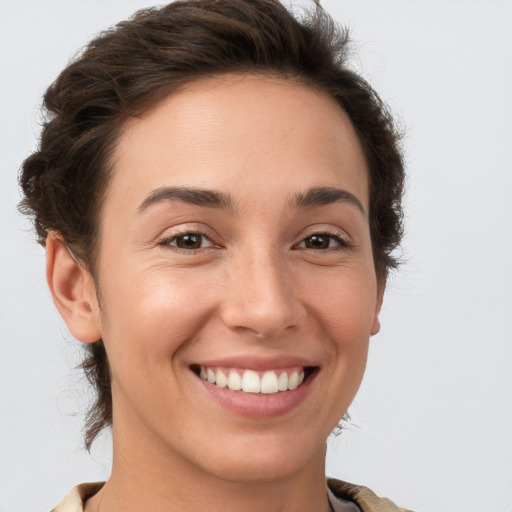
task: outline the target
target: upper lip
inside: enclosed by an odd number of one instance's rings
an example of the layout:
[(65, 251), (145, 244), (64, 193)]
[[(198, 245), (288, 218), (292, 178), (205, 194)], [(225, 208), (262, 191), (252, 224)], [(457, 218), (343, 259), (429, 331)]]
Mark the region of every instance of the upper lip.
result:
[(312, 361), (301, 357), (286, 355), (278, 355), (269, 357), (242, 355), (208, 360), (195, 361), (195, 365), (199, 365), (204, 367), (215, 368), (221, 367), (226, 368), (233, 368), (248, 369), (257, 371), (261, 371), (283, 369), (293, 367), (308, 367), (319, 366)]

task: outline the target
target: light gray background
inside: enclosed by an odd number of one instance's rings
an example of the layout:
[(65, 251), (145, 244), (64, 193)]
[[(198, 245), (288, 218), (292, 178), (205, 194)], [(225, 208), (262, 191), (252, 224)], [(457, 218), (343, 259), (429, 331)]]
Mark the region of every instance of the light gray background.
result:
[[(325, 7), (339, 20), (351, 26), (358, 51), (353, 63), (373, 84), (407, 128), (408, 191), (406, 205), (407, 235), (403, 250), (408, 263), (390, 280), (382, 315), (382, 332), (372, 340), (367, 374), (351, 411), (353, 422), (329, 447), (328, 474), (370, 487), (417, 511), (454, 512), (512, 512), (512, 209), (511, 205), (512, 175), (511, 141), (512, 133), (512, 2), (508, 0), (324, 0)], [(107, 478), (109, 470), (109, 439), (101, 439), (90, 456), (81, 451), (81, 413), (89, 395), (73, 368), (80, 356), (76, 343), (70, 340), (49, 298), (44, 278), (44, 251), (33, 243), (27, 222), (15, 211), (18, 198), (16, 175), (21, 162), (37, 144), (40, 96), (71, 56), (96, 33), (152, 2), (148, 0), (0, 0), (0, 131), (0, 511), (48, 511), (75, 483)]]

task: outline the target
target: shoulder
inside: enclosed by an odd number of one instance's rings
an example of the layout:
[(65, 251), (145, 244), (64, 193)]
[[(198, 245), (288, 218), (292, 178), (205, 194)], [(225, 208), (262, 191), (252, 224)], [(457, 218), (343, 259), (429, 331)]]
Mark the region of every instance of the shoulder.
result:
[[(351, 501), (358, 505), (362, 512), (413, 512), (409, 510), (401, 508), (388, 499), (379, 497), (367, 487), (352, 484), (331, 478), (327, 480), (328, 487), (334, 496), (340, 499)], [(98, 492), (104, 484), (104, 482), (96, 482), (94, 483), (86, 483), (75, 486), (70, 492), (51, 512), (83, 512), (85, 501), (91, 496)]]
[(104, 484), (104, 482), (96, 482), (94, 483), (86, 483), (75, 486), (57, 506), (50, 511), (53, 512), (83, 512), (84, 508), (84, 504), (87, 499), (98, 492)]
[(388, 499), (377, 496), (373, 491), (366, 487), (352, 484), (335, 479), (329, 478), (327, 481), (328, 487), (333, 494), (339, 498), (351, 501), (357, 504), (362, 512), (413, 512), (409, 510), (399, 507)]

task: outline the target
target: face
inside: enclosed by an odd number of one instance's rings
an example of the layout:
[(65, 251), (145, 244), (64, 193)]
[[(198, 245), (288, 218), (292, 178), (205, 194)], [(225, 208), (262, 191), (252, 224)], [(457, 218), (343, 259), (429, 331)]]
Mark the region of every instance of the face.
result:
[(92, 307), (111, 362), (114, 409), (114, 443), (127, 454), (142, 444), (145, 453), (232, 481), (261, 481), (283, 477), (323, 462), (326, 438), (352, 401), (363, 375), (370, 335), (378, 331), (379, 288), (374, 269), (368, 219), (368, 183), (365, 159), (353, 127), (344, 112), (328, 96), (293, 82), (255, 76), (226, 76), (197, 83), (171, 95), (141, 119), (127, 123), (116, 150), (113, 175), (101, 213), (101, 237), (97, 280), (99, 303)]

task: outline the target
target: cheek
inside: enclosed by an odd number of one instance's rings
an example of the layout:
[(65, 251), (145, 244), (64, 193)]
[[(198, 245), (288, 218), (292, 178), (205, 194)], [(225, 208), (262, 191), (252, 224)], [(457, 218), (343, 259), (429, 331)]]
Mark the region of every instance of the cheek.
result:
[(115, 275), (111, 275), (105, 285), (106, 292), (104, 296), (105, 308), (102, 324), (103, 339), (108, 350), (114, 377), (118, 371), (129, 370), (140, 374), (150, 370), (148, 364), (168, 367), (174, 354), (193, 337), (197, 331), (207, 320), (213, 308), (211, 294), (199, 293), (200, 280), (189, 276), (184, 280), (176, 273), (158, 271), (136, 280), (129, 281), (117, 279)]
[(337, 272), (311, 275), (306, 285), (307, 289), (315, 291), (309, 293), (309, 304), (314, 316), (321, 319), (317, 324), (322, 326), (339, 346), (348, 348), (353, 344), (358, 345), (362, 339), (369, 339), (376, 311), (376, 283), (371, 272), (354, 272), (350, 269), (344, 269)]
[(315, 323), (320, 332), (318, 338), (329, 341), (329, 357), (326, 364), (333, 386), (339, 393), (352, 399), (359, 386), (363, 376), (366, 363), (372, 326), (374, 321), (376, 308), (376, 285), (371, 273), (364, 272), (359, 274), (348, 272), (344, 275), (339, 275), (323, 280), (317, 279), (316, 283), (318, 292), (312, 295), (310, 303), (311, 316), (317, 319)]

